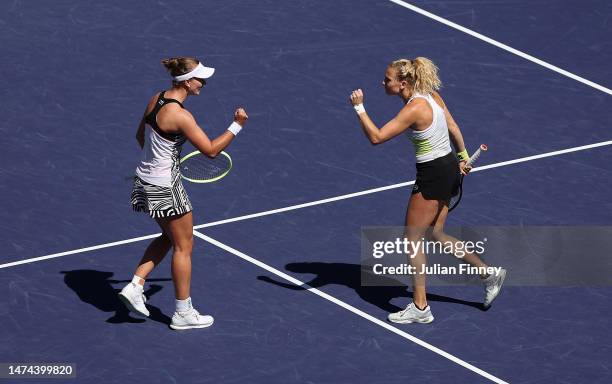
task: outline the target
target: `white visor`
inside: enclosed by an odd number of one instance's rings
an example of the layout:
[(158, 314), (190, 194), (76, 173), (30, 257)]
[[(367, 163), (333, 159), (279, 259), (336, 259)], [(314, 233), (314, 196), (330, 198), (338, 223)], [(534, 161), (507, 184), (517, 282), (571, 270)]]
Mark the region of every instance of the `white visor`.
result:
[(177, 82), (188, 80), (192, 78), (199, 78), (206, 79), (211, 77), (216, 69), (210, 67), (206, 67), (199, 63), (196, 68), (189, 72), (185, 74), (178, 76), (173, 77), (173, 80)]

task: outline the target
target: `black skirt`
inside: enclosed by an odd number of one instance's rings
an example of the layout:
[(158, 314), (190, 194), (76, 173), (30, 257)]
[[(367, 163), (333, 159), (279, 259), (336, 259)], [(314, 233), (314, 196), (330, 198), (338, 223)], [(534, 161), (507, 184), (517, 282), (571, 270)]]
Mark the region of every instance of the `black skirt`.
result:
[(460, 176), (459, 165), (454, 153), (452, 152), (442, 157), (426, 162), (416, 164), (417, 174), (416, 180), (411, 194), (421, 193), (426, 200), (449, 200), (459, 192)]

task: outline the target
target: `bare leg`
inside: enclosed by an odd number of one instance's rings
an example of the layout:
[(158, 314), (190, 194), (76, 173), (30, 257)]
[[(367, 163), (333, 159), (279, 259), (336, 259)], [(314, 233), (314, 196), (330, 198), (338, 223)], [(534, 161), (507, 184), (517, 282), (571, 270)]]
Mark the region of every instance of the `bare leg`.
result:
[(172, 273), (175, 289), (175, 297), (179, 300), (184, 300), (190, 297), (191, 265), (191, 257), (193, 246), (193, 224), (192, 213), (189, 212), (185, 214), (167, 219), (160, 219), (158, 222), (169, 236), (173, 246), (172, 265)]
[(140, 261), (135, 273), (135, 275), (141, 278), (139, 284), (144, 286), (144, 280), (151, 272), (164, 258), (172, 245), (169, 237), (168, 237), (164, 231), (160, 236), (154, 239), (149, 245)]
[[(454, 244), (461, 241), (454, 237), (447, 234), (443, 231), (445, 223), (448, 213), (448, 204), (443, 204), (436, 219), (432, 230), (430, 235), (434, 241), (438, 241), (443, 243), (448, 241)], [(488, 267), (476, 254), (470, 252), (466, 252), (462, 260), (467, 263), (473, 266), (480, 267)]]
[[(436, 200), (426, 200), (421, 193), (411, 194), (406, 217), (406, 237), (408, 241), (415, 242), (420, 241), (425, 235), (429, 227), (434, 221), (439, 211), (440, 202)], [(427, 305), (425, 279), (425, 275), (418, 273), (413, 276), (413, 301), (418, 307), (423, 308)], [(426, 263), (425, 255), (421, 252), (419, 247), (415, 256), (409, 259), (410, 264), (419, 272)]]
[(121, 299), (129, 310), (146, 317), (150, 314), (145, 305), (146, 299), (143, 293), (143, 288), (145, 280), (150, 273), (163, 259), (168, 252), (171, 245), (171, 240), (167, 232), (158, 219), (158, 223), (162, 229), (162, 234), (153, 240), (147, 248), (138, 265), (134, 274), (138, 278), (131, 281), (140, 285), (140, 289), (130, 288), (134, 285), (131, 283), (124, 287), (119, 294), (120, 301)]

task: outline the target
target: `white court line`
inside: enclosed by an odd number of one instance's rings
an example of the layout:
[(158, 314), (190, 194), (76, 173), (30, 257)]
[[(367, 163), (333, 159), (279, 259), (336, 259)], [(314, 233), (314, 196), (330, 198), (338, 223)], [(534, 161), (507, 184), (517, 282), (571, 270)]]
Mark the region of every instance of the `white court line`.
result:
[[(374, 193), (408, 186), (414, 184), (414, 180), (405, 182), (358, 192), (291, 206), (256, 213), (203, 224), (194, 226), (194, 230), (202, 228), (209, 227), (275, 214), (342, 200)], [(592, 144), (569, 148), (545, 153), (487, 165), (474, 168), (471, 172), (475, 172), (530, 161), (599, 147), (612, 145), (612, 140)], [(38, 257), (11, 262), (4, 264), (0, 264), (0, 269), (33, 262), (55, 258), (69, 255), (84, 252), (135, 242), (156, 237), (160, 235), (160, 233), (150, 235), (104, 244)]]
[(70, 255), (85, 252), (121, 245), (153, 238), (158, 236), (162, 233), (160, 233), (119, 241), (97, 245), (73, 250), (59, 253), (52, 254), (44, 256), (36, 257), (3, 264), (0, 264), (0, 269), (5, 268), (11, 267), (23, 264), (31, 263)]
[(610, 95), (612, 95), (612, 90), (596, 83), (553, 65), (535, 57), (504, 44), (460, 25), (431, 13), (413, 5), (400, 0), (388, 0), (398, 5), (408, 9), (465, 33), (495, 46), (525, 59), (565, 76), (594, 88)]
[(343, 195), (319, 200), (301, 204), (256, 213), (232, 218), (217, 221), (194, 226), (195, 229), (210, 227), (243, 220), (285, 212), (318, 205), (342, 200), (361, 196), (388, 190), (409, 186), (414, 184), (415, 180), (404, 182), (383, 187), (376, 188), (353, 193)]
[(597, 143), (575, 147), (566, 149), (549, 152), (537, 155), (529, 156), (512, 160), (495, 163), (474, 168), (471, 172), (476, 172), (500, 167), (535, 160), (559, 155), (600, 147), (612, 145), (612, 140), (610, 141), (605, 141)]
[[(194, 226), (194, 229), (204, 228), (265, 216), (313, 206), (342, 200), (365, 195), (393, 189), (400, 188), (414, 184), (415, 180), (400, 183), (387, 186), (329, 198), (267, 211), (226, 219)], [(603, 146), (612, 145), (612, 140), (587, 145), (570, 148), (506, 161), (491, 164), (474, 168), (471, 172), (476, 172), (529, 161), (594, 148)]]
[(287, 274), (264, 263), (233, 248), (199, 232), (194, 230), (194, 235), (205, 241), (241, 258), (275, 275), (307, 290), (367, 320), (425, 348), (463, 367), (496, 383), (503, 384), (508, 384), (507, 382), (480, 369), (453, 355), (442, 350), (395, 327), (390, 324), (375, 317), (328, 294), (318, 289), (311, 287), (305, 283)]

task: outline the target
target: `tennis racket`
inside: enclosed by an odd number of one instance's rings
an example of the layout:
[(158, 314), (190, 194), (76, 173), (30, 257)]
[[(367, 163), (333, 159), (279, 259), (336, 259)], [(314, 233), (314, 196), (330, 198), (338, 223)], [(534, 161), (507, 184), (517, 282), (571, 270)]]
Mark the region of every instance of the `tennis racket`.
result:
[[(471, 167), (478, 159), (482, 154), (488, 150), (487, 144), (481, 144), (477, 151), (471, 156), (466, 165)], [(463, 173), (460, 178), (459, 193), (455, 200), (451, 199), (451, 205), (449, 209), (449, 212), (453, 210), (459, 203), (461, 201), (463, 189), (462, 186), (464, 177)]]
[(228, 174), (232, 167), (232, 160), (228, 153), (223, 151), (214, 158), (210, 158), (196, 150), (181, 158), (179, 167), (182, 178), (193, 183), (205, 183), (214, 182), (219, 180)]

